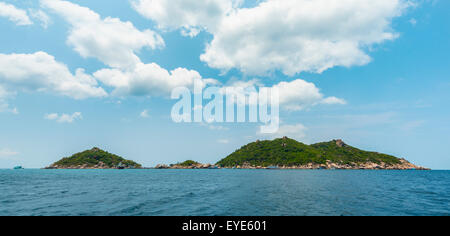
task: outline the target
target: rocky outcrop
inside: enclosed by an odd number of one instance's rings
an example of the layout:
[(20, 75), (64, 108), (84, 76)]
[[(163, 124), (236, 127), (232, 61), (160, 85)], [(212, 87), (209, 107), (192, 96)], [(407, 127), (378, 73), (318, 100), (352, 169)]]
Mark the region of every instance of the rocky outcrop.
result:
[(156, 169), (218, 169), (221, 167), (214, 165), (210, 164), (206, 164), (197, 163), (190, 165), (175, 164), (173, 165), (168, 165), (160, 164), (153, 168)]
[[(327, 161), (326, 164), (320, 164), (310, 163), (305, 165), (293, 166), (274, 166), (268, 167), (258, 166), (254, 166), (247, 162), (242, 165), (231, 167), (225, 167), (223, 168), (242, 169), (287, 169), (310, 170), (334, 170), (332, 169), (341, 170), (428, 170), (426, 168), (414, 165), (404, 159), (400, 159), (402, 163), (396, 164), (376, 163), (368, 162), (359, 164), (355, 163), (345, 164), (334, 163), (330, 161)], [(155, 169), (217, 169), (222, 168), (216, 165), (196, 163), (188, 166), (180, 164), (168, 165), (160, 164), (153, 168)]]
[(346, 164), (334, 163), (328, 160), (326, 164), (320, 164), (310, 163), (305, 165), (291, 166), (277, 166), (267, 167), (257, 166), (253, 166), (247, 163), (243, 163), (245, 165), (232, 167), (232, 168), (237, 169), (288, 169), (311, 170), (318, 170), (322, 169), (327, 170), (334, 170), (332, 169), (339, 170), (430, 170), (430, 169), (415, 165), (411, 163), (404, 159), (400, 159), (401, 163), (397, 164), (376, 163), (370, 162), (358, 164), (354, 163)]
[(88, 164), (79, 165), (65, 166), (61, 166), (56, 164), (50, 165), (49, 167), (43, 168), (46, 169), (139, 169), (142, 167), (137, 167), (129, 166), (131, 167), (121, 166), (117, 166), (111, 167), (102, 162), (99, 162), (99, 163), (93, 166), (89, 166)]
[(346, 146), (346, 144), (342, 141), (344, 140), (339, 139), (337, 140), (335, 140), (337, 146), (341, 148)]
[(158, 164), (154, 169), (169, 169), (170, 167), (170, 166), (162, 164)]

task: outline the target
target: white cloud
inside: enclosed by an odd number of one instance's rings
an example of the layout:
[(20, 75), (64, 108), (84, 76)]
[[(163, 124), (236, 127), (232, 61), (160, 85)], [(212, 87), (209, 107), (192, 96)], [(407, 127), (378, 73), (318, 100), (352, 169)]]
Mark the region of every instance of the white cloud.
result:
[(311, 106), (314, 106), (320, 104), (325, 104), (330, 105), (335, 104), (342, 105), (347, 103), (342, 99), (334, 97), (325, 97), (316, 86), (312, 83), (299, 79), (289, 82), (282, 82), (272, 87), (279, 89), (280, 99), (280, 104), (284, 109), (291, 110), (301, 110)]
[(327, 105), (336, 104), (344, 105), (348, 103), (343, 99), (335, 97), (326, 97), (328, 98), (324, 98), (321, 102), (323, 104), (329, 104)]
[(82, 115), (80, 112), (76, 112), (72, 114), (62, 114), (60, 115), (56, 113), (53, 113), (45, 115), (45, 119), (50, 120), (54, 120), (58, 122), (59, 123), (72, 123), (76, 120), (78, 120), (82, 119)]
[(89, 9), (67, 1), (53, 0), (41, 0), (41, 4), (45, 7), (50, 9), (63, 17), (72, 26), (67, 41), (70, 46), (84, 58), (93, 57), (112, 67), (119, 68), (132, 68), (141, 61), (136, 54), (143, 48), (147, 47), (153, 49), (164, 46), (164, 41), (158, 34), (150, 30), (141, 31), (135, 28), (131, 22), (124, 22), (117, 18), (107, 17), (103, 19), (95, 12)]
[(138, 13), (147, 18), (155, 21), (161, 29), (173, 30), (174, 29), (181, 29), (182, 35), (193, 37), (197, 35), (201, 30), (205, 29), (214, 30), (215, 28), (226, 15), (233, 10), (233, 6), (239, 5), (242, 1), (232, 0), (133, 0), (132, 4)]
[(265, 134), (258, 133), (259, 136), (265, 136), (271, 139), (280, 138), (285, 137), (285, 136), (296, 140), (301, 141), (306, 137), (306, 133), (307, 129), (304, 125), (300, 124), (296, 124), (292, 125), (281, 125), (277, 133), (271, 134), (268, 136)]
[(404, 9), (410, 5), (406, 0), (332, 0), (268, 0), (260, 3), (257, 7), (237, 10), (225, 17), (217, 28), (217, 31), (213, 31), (214, 38), (211, 43), (207, 46), (206, 51), (201, 57), (210, 67), (225, 70), (237, 68), (245, 73), (261, 75), (277, 70), (291, 76), (303, 71), (319, 73), (336, 66), (343, 66), (348, 67), (368, 64), (371, 60), (370, 56), (365, 52), (366, 48), (386, 41), (395, 39), (397, 35), (390, 27), (392, 19), (400, 15)]
[(0, 149), (0, 158), (7, 158), (18, 155), (19, 153), (15, 151), (11, 150), (7, 148), (2, 148), (4, 149)]
[(39, 9), (39, 10), (30, 9), (29, 11), (31, 16), (32, 17), (37, 20), (40, 21), (42, 27), (46, 29), (51, 23), (52, 22), (50, 17), (43, 11)]
[(216, 82), (208, 79), (203, 79), (198, 72), (182, 68), (169, 71), (154, 63), (144, 64), (136, 54), (142, 48), (147, 47), (153, 49), (164, 46), (164, 41), (159, 35), (150, 30), (140, 31), (134, 27), (131, 22), (122, 22), (120, 19), (108, 17), (103, 19), (95, 12), (87, 8), (66, 1), (54, 0), (41, 0), (42, 5), (56, 12), (73, 26), (68, 37), (68, 42), (82, 57), (93, 57), (98, 59), (112, 68), (100, 70), (94, 73), (95, 77), (106, 85), (114, 89), (113, 94), (119, 96), (125, 96), (129, 95), (138, 96), (169, 96), (173, 88), (182, 86), (187, 87), (192, 87), (195, 81), (199, 81), (203, 84)]
[[(345, 100), (335, 97), (325, 97), (315, 85), (315, 84), (305, 81), (301, 79), (299, 79), (289, 82), (281, 82), (272, 86), (271, 89), (278, 89), (279, 95), (279, 103), (281, 108), (286, 110), (297, 111), (305, 109), (314, 106), (322, 104), (331, 105), (342, 105), (347, 104)], [(237, 81), (228, 85), (231, 87), (227, 87), (227, 91), (230, 91), (236, 93), (242, 92), (246, 93), (246, 89), (253, 86), (263, 86), (259, 80), (253, 80), (249, 81)]]
[(0, 17), (5, 17), (16, 24), (17, 25), (32, 25), (33, 23), (30, 19), (26, 11), (21, 9), (16, 8), (15, 6), (7, 3), (1, 2), (0, 3)]
[(0, 84), (12, 90), (24, 90), (42, 92), (49, 92), (70, 97), (77, 99), (83, 99), (91, 97), (103, 97), (108, 95), (102, 88), (97, 86), (97, 81), (89, 75), (86, 74), (83, 69), (77, 69), (75, 75), (70, 72), (66, 65), (56, 61), (54, 57), (44, 52), (37, 52), (33, 54), (0, 54)]
[(177, 87), (192, 87), (196, 81), (204, 85), (207, 84), (213, 84), (217, 81), (209, 79), (203, 79), (200, 74), (196, 71), (180, 68), (170, 71), (170, 72), (154, 63), (148, 64), (138, 63), (134, 70), (125, 71), (118, 69), (105, 69), (95, 72), (94, 76), (103, 83), (108, 86), (115, 88), (113, 94), (120, 96), (130, 95), (139, 96), (145, 96), (149, 95), (160, 96), (169, 96), (173, 89)]
[[(220, 0), (134, 0), (134, 7), (142, 15), (157, 22), (160, 27), (171, 29), (177, 28), (186, 34), (193, 36), (200, 30), (205, 29), (215, 37), (207, 46), (205, 52), (200, 58), (211, 67), (225, 71), (236, 68), (247, 74), (262, 75), (278, 70), (291, 76), (301, 72), (309, 72), (320, 73), (328, 69), (338, 66), (350, 67), (368, 64), (372, 60), (367, 52), (368, 48), (386, 41), (395, 39), (398, 35), (391, 27), (393, 18), (400, 16), (406, 8), (416, 5), (409, 0), (287, 0), (273, 0), (259, 1), (255, 7), (245, 8), (238, 8), (240, 1)], [(192, 33), (188, 32), (191, 28), (197, 30)]]
[(145, 110), (141, 112), (140, 115), (141, 118), (149, 118), (150, 117), (149, 112), (148, 110)]

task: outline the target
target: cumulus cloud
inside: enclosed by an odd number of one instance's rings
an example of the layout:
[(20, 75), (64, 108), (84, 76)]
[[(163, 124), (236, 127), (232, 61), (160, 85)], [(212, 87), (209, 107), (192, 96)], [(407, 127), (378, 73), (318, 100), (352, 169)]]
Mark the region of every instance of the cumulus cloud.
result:
[(169, 96), (172, 90), (177, 87), (192, 87), (197, 80), (203, 84), (214, 83), (214, 80), (207, 79), (203, 79), (199, 73), (195, 71), (182, 68), (169, 71), (154, 63), (144, 64), (136, 54), (142, 48), (146, 47), (153, 49), (164, 46), (164, 41), (158, 34), (150, 30), (140, 31), (134, 27), (131, 22), (124, 22), (116, 18), (107, 17), (103, 19), (95, 12), (88, 8), (77, 5), (66, 1), (54, 0), (41, 0), (42, 5), (52, 10), (60, 15), (72, 25), (68, 38), (68, 42), (82, 57), (94, 57), (112, 68), (102, 69), (94, 73), (94, 77), (99, 80), (104, 84), (114, 89), (113, 95), (120, 96), (125, 96), (129, 95), (136, 96)]
[(214, 34), (214, 40), (207, 46), (206, 51), (200, 58), (211, 67), (226, 70), (237, 68), (248, 74), (262, 74), (276, 70), (281, 70), (284, 74), (293, 75), (303, 71), (319, 73), (336, 66), (343, 66), (348, 67), (368, 64), (371, 60), (365, 49), (379, 43), (395, 39), (397, 35), (390, 26), (393, 18), (399, 16), (405, 8), (409, 6), (408, 2), (403, 0), (379, 0), (375, 1), (367, 0), (317, 0), (313, 1), (305, 0), (268, 0), (253, 8), (240, 9), (230, 14), (223, 19)]
[(45, 115), (45, 119), (50, 120), (54, 120), (58, 122), (59, 123), (72, 123), (76, 120), (82, 119), (82, 115), (80, 112), (76, 112), (72, 114), (62, 114), (60, 115), (56, 113), (47, 114)]
[(132, 4), (138, 13), (147, 18), (155, 21), (161, 29), (173, 30), (174, 29), (181, 29), (182, 35), (193, 37), (197, 35), (201, 30), (205, 29), (214, 30), (215, 28), (226, 15), (233, 10), (235, 6), (239, 5), (243, 1), (237, 0), (133, 0)]
[(108, 95), (102, 88), (98, 87), (97, 82), (93, 77), (85, 73), (83, 69), (77, 69), (74, 75), (71, 73), (66, 65), (56, 61), (54, 57), (44, 52), (37, 52), (33, 54), (0, 54), (0, 84), (14, 90), (22, 90), (42, 92), (49, 92), (77, 99), (83, 99), (91, 97), (103, 97)]
[[(347, 104), (345, 100), (335, 97), (327, 97), (321, 93), (319, 88), (317, 88), (314, 84), (301, 79), (297, 79), (290, 82), (281, 82), (268, 88), (274, 89), (278, 89), (279, 95), (279, 99), (280, 107), (285, 110), (296, 111), (302, 110), (314, 106), (322, 104), (331, 105), (342, 105)], [(263, 86), (259, 80), (251, 80), (249, 81), (237, 81), (230, 84), (229, 83), (229, 87), (226, 87), (226, 91), (232, 93), (243, 93), (247, 95), (251, 95), (251, 93), (254, 93), (254, 90), (249, 90), (247, 89), (256, 86)]]
[(16, 6), (4, 2), (0, 2), (0, 17), (4, 17), (15, 23), (17, 25), (32, 25), (33, 23), (25, 10), (19, 9), (15, 7)]
[(278, 84), (273, 86), (273, 88), (277, 88), (279, 90), (280, 98), (280, 104), (284, 109), (291, 110), (301, 110), (311, 106), (314, 106), (320, 104), (329, 104), (327, 105), (336, 104), (341, 105), (346, 104), (345, 100), (335, 97), (325, 97), (316, 86), (312, 83), (299, 79), (289, 82), (282, 82)]
[(151, 30), (147, 30), (141, 31), (135, 28), (131, 22), (124, 22), (117, 18), (106, 17), (102, 19), (99, 14), (89, 9), (67, 1), (53, 0), (41, 0), (41, 4), (45, 7), (55, 12), (64, 18), (71, 26), (67, 42), (71, 46), (84, 58), (92, 57), (97, 59), (109, 66), (117, 68), (132, 68), (141, 61), (136, 54), (136, 53), (143, 48), (155, 49), (164, 46), (164, 41), (158, 34)]
[(247, 74), (262, 75), (279, 70), (285, 74), (292, 76), (301, 72), (320, 73), (328, 69), (338, 66), (350, 67), (364, 65), (370, 62), (371, 58), (367, 52), (370, 47), (396, 38), (398, 35), (391, 27), (392, 20), (402, 14), (407, 7), (416, 5), (409, 0), (287, 0), (273, 0), (259, 1), (254, 7), (238, 8), (240, 1), (224, 0), (135, 0), (133, 4), (137, 11), (144, 16), (156, 22), (160, 27), (172, 29), (176, 28), (185, 31), (191, 29), (201, 30), (205, 29), (213, 35), (213, 39), (207, 46), (200, 58), (211, 67), (225, 71), (236, 68)]
[(138, 63), (134, 70), (125, 71), (118, 69), (105, 69), (95, 72), (94, 76), (103, 83), (108, 86), (116, 88), (112, 93), (118, 96), (132, 95), (135, 96), (145, 96), (149, 95), (160, 96), (169, 96), (174, 88), (179, 87), (192, 87), (196, 81), (204, 85), (217, 83), (216, 81), (211, 79), (203, 79), (200, 74), (196, 71), (180, 68), (170, 71), (170, 72), (154, 63), (148, 64)]

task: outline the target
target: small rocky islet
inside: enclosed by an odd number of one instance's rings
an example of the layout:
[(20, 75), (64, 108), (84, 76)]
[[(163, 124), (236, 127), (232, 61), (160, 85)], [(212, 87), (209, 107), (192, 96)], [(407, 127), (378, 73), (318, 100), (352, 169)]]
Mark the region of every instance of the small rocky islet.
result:
[[(381, 153), (364, 151), (348, 145), (340, 139), (311, 145), (307, 145), (287, 137), (282, 138), (269, 141), (257, 141), (246, 145), (226, 157), (215, 164), (204, 164), (190, 160), (180, 163), (168, 165), (160, 164), (155, 167), (149, 169), (219, 169), (223, 168), (244, 169), (341, 169), (356, 170), (360, 169), (371, 170), (428, 170), (430, 169), (415, 165), (404, 159)], [(142, 165), (135, 162), (107, 152), (98, 148), (95, 148), (64, 158), (45, 169), (143, 169)]]
[(191, 160), (187, 160), (186, 162), (168, 165), (161, 164), (157, 165), (154, 169), (217, 169), (221, 168), (220, 166), (211, 164), (204, 164), (196, 162)]
[(93, 149), (74, 154), (70, 157), (65, 157), (49, 166), (44, 169), (141, 169), (142, 165), (130, 160), (127, 160), (119, 156), (105, 151), (99, 148), (95, 147)]

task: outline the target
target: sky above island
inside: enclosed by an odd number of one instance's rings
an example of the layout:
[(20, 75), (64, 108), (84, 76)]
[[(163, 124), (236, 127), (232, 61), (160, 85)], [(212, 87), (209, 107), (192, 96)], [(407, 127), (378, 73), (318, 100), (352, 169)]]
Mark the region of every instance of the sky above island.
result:
[[(126, 0), (118, 1), (96, 0), (25, 0), (0, 0), (0, 169), (21, 165), (28, 168), (44, 167), (63, 157), (96, 146), (148, 166), (173, 163), (190, 159), (205, 163), (214, 163), (249, 142), (287, 136), (309, 144), (337, 138), (362, 149), (386, 153), (405, 158), (417, 164), (436, 169), (450, 169), (448, 149), (450, 145), (450, 62), (449, 58), (450, 46), (450, 2), (442, 0), (265, 0)], [(169, 99), (172, 89), (179, 86), (191, 87), (195, 81), (212, 82), (222, 85), (250, 84), (280, 87), (280, 131), (272, 135), (259, 134), (259, 124), (247, 123), (174, 123), (170, 116), (175, 100)]]

